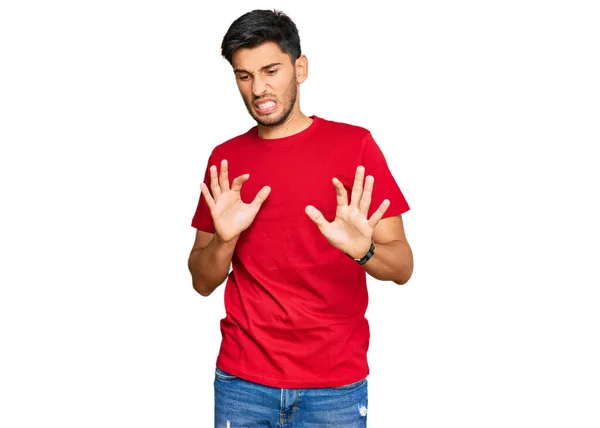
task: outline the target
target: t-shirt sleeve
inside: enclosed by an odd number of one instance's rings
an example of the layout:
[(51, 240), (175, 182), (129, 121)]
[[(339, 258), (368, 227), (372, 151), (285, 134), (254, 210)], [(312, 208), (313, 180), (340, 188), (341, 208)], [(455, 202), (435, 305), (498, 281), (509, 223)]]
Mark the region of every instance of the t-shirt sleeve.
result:
[[(192, 226), (197, 229), (209, 233), (215, 233), (213, 221), (205, 199), (200, 191), (200, 195), (197, 207), (191, 223)], [(209, 169), (212, 161), (212, 154), (207, 163), (204, 178), (204, 183), (210, 188), (210, 173)]]
[(379, 207), (383, 200), (387, 199), (390, 201), (390, 205), (382, 218), (390, 217), (402, 214), (409, 210), (410, 208), (404, 196), (392, 174), (389, 168), (385, 157), (383, 153), (372, 137), (371, 132), (364, 138), (362, 158), (362, 164), (365, 168), (365, 176), (370, 175), (374, 177), (374, 184), (371, 203), (368, 216), (369, 218)]

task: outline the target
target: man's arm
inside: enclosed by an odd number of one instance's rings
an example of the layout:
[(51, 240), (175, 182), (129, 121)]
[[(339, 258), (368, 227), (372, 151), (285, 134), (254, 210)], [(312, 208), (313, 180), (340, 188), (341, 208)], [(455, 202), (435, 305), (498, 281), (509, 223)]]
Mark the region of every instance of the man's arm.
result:
[(219, 177), (215, 165), (209, 166), (210, 180), (210, 190), (206, 183), (201, 183), (201, 191), (211, 215), (215, 230), (215, 234), (204, 232), (197, 229), (195, 242), (188, 260), (188, 266), (191, 274), (194, 289), (203, 296), (208, 296), (224, 281), (228, 274), (236, 244), (240, 234), (249, 227), (271, 190), (269, 186), (264, 186), (257, 194), (253, 201), (249, 204), (244, 203), (241, 199), (240, 193), (243, 183), (249, 179), (249, 174), (241, 175), (234, 179), (230, 187), (228, 175), (228, 160), (222, 159)]
[(411, 277), (413, 270), (413, 256), (411, 248), (406, 238), (401, 215), (381, 219), (373, 231), (372, 239), (375, 244), (375, 250), (374, 254), (366, 263), (362, 265), (366, 272), (374, 278), (385, 281), (392, 281), (401, 285), (405, 284)]
[(192, 278), (192, 283), (195, 290), (203, 296), (208, 296), (221, 284), (225, 281), (229, 272), (237, 238), (225, 243), (217, 239), (216, 235), (197, 230), (195, 241), (188, 260), (188, 265)]
[(328, 241), (334, 246), (355, 259), (364, 256), (372, 241), (376, 244), (374, 255), (367, 262), (362, 265), (369, 274), (377, 279), (393, 281), (398, 284), (403, 285), (409, 280), (413, 270), (413, 260), (412, 251), (406, 239), (402, 220), (400, 215), (386, 219), (382, 218), (389, 207), (391, 202), (387, 199), (383, 200), (377, 210), (372, 213), (371, 217), (367, 218), (372, 197), (374, 182), (374, 178), (370, 176), (364, 177), (365, 170), (363, 166), (357, 166), (350, 202), (345, 187), (337, 178), (333, 178), (333, 183), (336, 189), (337, 201), (336, 217), (333, 222), (328, 222), (317, 208), (311, 205), (306, 206), (305, 212), (318, 227)]

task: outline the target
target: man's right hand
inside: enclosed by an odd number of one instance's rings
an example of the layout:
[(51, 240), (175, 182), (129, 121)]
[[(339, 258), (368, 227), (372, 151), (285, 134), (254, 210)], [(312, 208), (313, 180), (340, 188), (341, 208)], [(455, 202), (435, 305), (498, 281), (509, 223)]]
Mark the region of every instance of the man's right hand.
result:
[(227, 160), (221, 160), (221, 166), (220, 173), (217, 175), (217, 167), (213, 165), (210, 168), (210, 192), (205, 183), (201, 183), (201, 190), (211, 214), (213, 221), (217, 238), (222, 242), (228, 242), (238, 237), (243, 231), (249, 227), (257, 214), (262, 204), (268, 196), (271, 190), (270, 186), (265, 186), (259, 191), (254, 199), (251, 203), (247, 204), (241, 200), (240, 191), (243, 183), (249, 179), (249, 174), (242, 175), (234, 179), (230, 189), (228, 174), (228, 167)]

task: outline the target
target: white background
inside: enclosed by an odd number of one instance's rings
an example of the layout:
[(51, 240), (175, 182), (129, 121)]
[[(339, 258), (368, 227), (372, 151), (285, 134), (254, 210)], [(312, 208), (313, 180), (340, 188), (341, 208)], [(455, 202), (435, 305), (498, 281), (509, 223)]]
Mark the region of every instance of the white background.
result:
[(600, 141), (599, 14), (590, 1), (428, 1), (410, 2), (222, 1), (202, 6), (200, 1), (8, 1), (0, 5), (0, 287), (0, 427), (210, 427), (213, 420), (212, 373), (220, 341), (219, 321), (223, 316), (223, 286), (207, 299), (193, 292), (186, 262), (195, 231), (190, 226), (208, 153), (215, 145), (253, 126), (238, 93), (228, 63), (220, 57), (220, 41), (233, 19), (254, 8), (279, 8), (296, 20), (311, 74), (301, 89), (303, 112), (368, 127), (382, 148), (412, 208), (403, 218), (415, 256), (415, 276), (404, 287), (371, 280), (368, 316), (372, 330), (369, 423), (370, 427), (600, 427), (598, 223), (598, 157), (591, 152)]

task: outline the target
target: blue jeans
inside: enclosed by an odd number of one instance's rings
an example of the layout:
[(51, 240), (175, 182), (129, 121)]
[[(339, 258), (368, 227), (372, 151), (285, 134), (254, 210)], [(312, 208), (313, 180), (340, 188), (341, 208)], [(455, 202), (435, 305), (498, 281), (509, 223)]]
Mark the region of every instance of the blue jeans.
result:
[(261, 427), (284, 428), (366, 428), (368, 399), (366, 378), (357, 382), (340, 387), (324, 388), (284, 389), (265, 386), (251, 382), (229, 374), (217, 368), (215, 372), (214, 388), (215, 406), (215, 428), (256, 428)]

